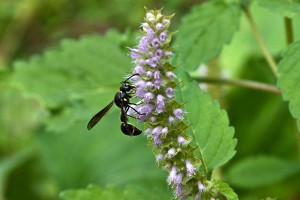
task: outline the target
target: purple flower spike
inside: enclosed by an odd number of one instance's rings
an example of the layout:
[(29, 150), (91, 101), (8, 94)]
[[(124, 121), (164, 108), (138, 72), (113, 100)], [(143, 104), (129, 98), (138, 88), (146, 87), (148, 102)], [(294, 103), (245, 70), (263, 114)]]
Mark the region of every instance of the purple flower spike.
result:
[(182, 109), (177, 109), (173, 110), (173, 113), (177, 119), (182, 120), (183, 118), (183, 113)]
[[(175, 90), (176, 82), (172, 79), (176, 78), (174, 71), (175, 67), (170, 64), (171, 50), (173, 49), (170, 44), (172, 34), (168, 29), (170, 25), (170, 20), (173, 15), (167, 16), (162, 15), (161, 10), (147, 10), (145, 21), (141, 26), (142, 32), (139, 43), (136, 48), (129, 50), (135, 66), (132, 72), (140, 76), (134, 76), (129, 80), (133, 82), (134, 88), (129, 94), (134, 97), (140, 98), (139, 103), (128, 110), (127, 114), (131, 113), (140, 122), (144, 122), (148, 128), (144, 133), (149, 141), (156, 155), (155, 159), (157, 164), (164, 168), (169, 174), (167, 180), (168, 184), (174, 189), (174, 193), (178, 199), (184, 200), (190, 197), (194, 197), (190, 199), (201, 199), (201, 196), (205, 196), (208, 200), (217, 197), (210, 194), (210, 187), (205, 187), (200, 180), (208, 180), (205, 174), (198, 170), (199, 166), (196, 162), (197, 159), (191, 150), (192, 148), (189, 144), (192, 139), (185, 127), (184, 116), (184, 112), (180, 106), (182, 104), (175, 99)], [(205, 190), (207, 190), (205, 195), (201, 193)], [(204, 182), (209, 185), (212, 183)]]

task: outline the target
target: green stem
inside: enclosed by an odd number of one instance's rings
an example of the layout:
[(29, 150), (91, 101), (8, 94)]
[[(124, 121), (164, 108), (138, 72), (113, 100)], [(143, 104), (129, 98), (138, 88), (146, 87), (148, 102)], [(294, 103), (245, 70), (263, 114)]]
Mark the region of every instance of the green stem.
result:
[(286, 17), (284, 19), (285, 27), (286, 37), (286, 41), (288, 45), (293, 42), (294, 39), (293, 34), (292, 20), (290, 18)]
[(231, 85), (245, 88), (263, 91), (277, 94), (281, 94), (281, 90), (278, 88), (272, 85), (264, 83), (254, 81), (246, 80), (234, 80), (222, 78), (208, 77), (199, 77), (193, 76), (192, 78), (199, 82), (204, 83), (223, 84)]
[(244, 11), (249, 22), (254, 35), (257, 42), (265, 58), (269, 65), (269, 66), (273, 73), (276, 78), (278, 77), (277, 65), (276, 64), (273, 58), (270, 54), (263, 41), (259, 33), (256, 25), (250, 12), (248, 8), (244, 8)]

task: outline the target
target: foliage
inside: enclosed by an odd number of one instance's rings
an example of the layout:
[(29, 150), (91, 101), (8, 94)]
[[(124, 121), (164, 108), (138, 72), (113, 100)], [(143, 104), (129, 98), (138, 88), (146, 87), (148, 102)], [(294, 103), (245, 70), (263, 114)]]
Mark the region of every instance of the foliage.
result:
[[(199, 173), (208, 178), (204, 185), (214, 194), (225, 199), (294, 199), (300, 198), (299, 189), (300, 168), (299, 161), (299, 132), (300, 128), (299, 65), (299, 1), (273, 0), (215, 0), (196, 3), (192, 0), (163, 2), (131, 1), (61, 1), (42, 2), (37, 0), (7, 1), (0, 2), (0, 39), (1, 43), (0, 64), (0, 199), (138, 199), (174, 199), (172, 192), (165, 180), (168, 175), (157, 167), (145, 136), (133, 137), (124, 136), (120, 130), (120, 110), (115, 107), (89, 133), (86, 129), (87, 121), (98, 111), (112, 101), (121, 81), (131, 72), (134, 65), (130, 60), (128, 47), (136, 46), (137, 29), (145, 13), (144, 8), (163, 7), (166, 14), (176, 14), (172, 21), (174, 53), (172, 63), (176, 68), (177, 79), (175, 90), (176, 100), (182, 104), (184, 111), (184, 120), (188, 125), (188, 132), (191, 137), (195, 156), (202, 161)], [(278, 64), (278, 74), (273, 75), (265, 58), (266, 53)], [(293, 21), (292, 26), (282, 26), (283, 19)], [(130, 118), (129, 122), (144, 130), (142, 124), (137, 124), (135, 119)], [(236, 84), (223, 87), (231, 79), (237, 80)], [(254, 38), (260, 38), (264, 47), (259, 46)], [(255, 29), (249, 25), (252, 15)], [(249, 82), (241, 82), (245, 79), (254, 81), (258, 86)], [(292, 38), (287, 45), (284, 37)], [(267, 87), (262, 89), (263, 82)]]
[(300, 96), (298, 92), (297, 93), (297, 88), (299, 88), (299, 69), (300, 67), (298, 58), (300, 53), (299, 49), (300, 43), (298, 42), (294, 42), (296, 43), (291, 44), (284, 53), (283, 55), (283, 59), (281, 61), (279, 65), (279, 70), (280, 76), (278, 82), (280, 88), (282, 88), (284, 100), (288, 100), (290, 103), (290, 110), (293, 116), (297, 119), (299, 131), (300, 129), (300, 120), (299, 122), (300, 114)]
[(187, 102), (184, 107), (187, 113), (187, 123), (192, 125), (190, 129), (191, 134), (194, 138), (195, 145), (198, 149), (194, 151), (202, 161), (202, 166), (204, 171), (210, 171), (222, 165), (234, 156), (235, 152), (235, 148), (237, 141), (233, 137), (234, 130), (229, 125), (228, 119), (224, 110), (221, 110), (217, 102), (212, 100), (208, 94), (198, 89), (198, 85), (194, 82), (188, 79), (187, 75), (182, 72), (176, 73), (183, 78), (178, 81), (186, 83), (178, 86), (178, 91), (177, 96), (181, 102)]
[(178, 37), (176, 41), (180, 48), (178, 55), (181, 59), (186, 69), (191, 70), (196, 70), (200, 63), (205, 63), (214, 57), (219, 54), (224, 44), (229, 43), (234, 33), (237, 29), (239, 23), (240, 13), (241, 11), (236, 3), (231, 3), (230, 4), (220, 1), (210, 1), (210, 2), (193, 7), (192, 11), (184, 17), (181, 26), (179, 26), (179, 30)]

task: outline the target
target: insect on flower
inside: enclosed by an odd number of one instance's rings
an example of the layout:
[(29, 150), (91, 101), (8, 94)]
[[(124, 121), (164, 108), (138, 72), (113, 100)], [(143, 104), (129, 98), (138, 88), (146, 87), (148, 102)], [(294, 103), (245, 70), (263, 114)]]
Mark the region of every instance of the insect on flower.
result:
[(128, 122), (128, 117), (126, 116), (131, 116), (127, 114), (129, 107), (137, 113), (141, 115), (135, 108), (130, 105), (135, 105), (134, 103), (130, 103), (130, 97), (131, 99), (134, 92), (135, 87), (134, 86), (130, 84), (129, 80), (134, 76), (140, 75), (138, 74), (134, 74), (125, 80), (121, 82), (120, 91), (115, 94), (114, 100), (92, 117), (92, 119), (88, 122), (87, 127), (88, 130), (92, 129), (102, 118), (111, 108), (114, 104), (120, 108), (121, 110), (121, 114), (120, 119), (122, 123), (121, 124), (121, 130), (125, 135), (134, 136), (139, 135), (143, 132), (142, 131), (133, 125), (129, 123)]

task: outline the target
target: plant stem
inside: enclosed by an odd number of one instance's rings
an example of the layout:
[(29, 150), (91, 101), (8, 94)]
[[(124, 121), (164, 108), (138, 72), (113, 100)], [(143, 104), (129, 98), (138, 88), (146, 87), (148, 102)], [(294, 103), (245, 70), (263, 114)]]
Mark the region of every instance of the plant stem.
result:
[(193, 76), (192, 78), (199, 82), (204, 83), (224, 84), (242, 87), (252, 89), (268, 92), (272, 93), (281, 94), (281, 90), (278, 88), (272, 85), (264, 83), (254, 81), (246, 80), (234, 80), (222, 78), (208, 77), (199, 77)]
[(294, 38), (293, 37), (293, 33), (292, 20), (290, 18), (286, 17), (284, 19), (285, 26), (286, 36), (286, 40), (287, 44), (288, 44), (292, 43)]
[(264, 56), (270, 67), (270, 68), (277, 79), (278, 75), (277, 66), (273, 58), (270, 54), (263, 41), (259, 33), (255, 23), (251, 14), (248, 8), (244, 8), (244, 11), (249, 22), (254, 35), (257, 42)]

